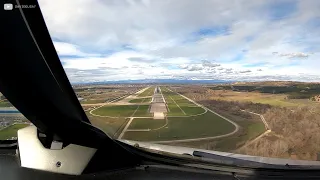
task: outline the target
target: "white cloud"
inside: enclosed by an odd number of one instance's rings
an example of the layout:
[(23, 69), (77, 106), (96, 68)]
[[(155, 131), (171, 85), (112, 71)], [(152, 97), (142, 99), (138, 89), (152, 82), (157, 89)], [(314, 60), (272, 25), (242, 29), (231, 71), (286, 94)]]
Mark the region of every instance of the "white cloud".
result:
[(307, 58), (309, 55), (305, 53), (299, 52), (297, 53), (283, 53), (279, 54), (279, 56), (283, 56), (291, 58)]
[(205, 67), (211, 67), (211, 68), (220, 66), (220, 64), (215, 63), (205, 60), (203, 61), (202, 62), (202, 66)]
[(190, 66), (186, 69), (189, 71), (196, 71), (203, 70), (203, 67), (195, 65), (191, 65), (193, 66)]
[(95, 57), (70, 58), (62, 58), (61, 60), (63, 63), (65, 68), (87, 69), (96, 69), (105, 67), (106, 68), (111, 68), (118, 69), (122, 68), (126, 66), (130, 68), (139, 67), (143, 67), (147, 68), (149, 66), (141, 63), (141, 59), (143, 61), (150, 58), (150, 56), (146, 54), (134, 52), (132, 51), (123, 51), (121, 52), (115, 53), (109, 56)]
[(246, 70), (242, 71), (239, 71), (239, 73), (250, 73), (252, 71), (250, 70)]
[(55, 41), (53, 42), (56, 50), (59, 55), (64, 56), (99, 56), (99, 54), (85, 53), (80, 50), (79, 47), (73, 44), (62, 42), (55, 42)]
[[(52, 38), (60, 40), (53, 42), (60, 56), (78, 56), (82, 58), (65, 58), (61, 59), (65, 68), (72, 69), (69, 74), (78, 73), (76, 77), (86, 79), (104, 79), (111, 80), (126, 78), (164, 77), (213, 78), (220, 72), (219, 78), (235, 79), (256, 76), (272, 79), (270, 76), (281, 79), (288, 76), (292, 78), (309, 80), (320, 75), (318, 68), (320, 64), (319, 58), (320, 46), (320, 28), (318, 24), (320, 16), (320, 0), (301, 0), (294, 2), (283, 0), (279, 1), (233, 0), (229, 1), (211, 0), (196, 1), (192, 0), (136, 1), (128, 1), (109, 0), (105, 1), (95, 0), (91, 1), (39, 0), (40, 6)], [(75, 69), (84, 70), (89, 78), (77, 71)], [(278, 7), (278, 2), (286, 5)], [(305, 75), (297, 76), (298, 72)], [(93, 73), (95, 69), (98, 73)]]

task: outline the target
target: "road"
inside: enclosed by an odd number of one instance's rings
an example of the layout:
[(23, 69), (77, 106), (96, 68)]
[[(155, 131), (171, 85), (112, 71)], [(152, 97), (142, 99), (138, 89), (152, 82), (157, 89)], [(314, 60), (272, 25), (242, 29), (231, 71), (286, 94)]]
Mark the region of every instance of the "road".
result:
[(263, 115), (249, 111), (244, 110), (240, 110), (246, 112), (260, 116), (261, 119), (265, 126), (266, 130), (270, 130), (270, 128)]
[(240, 148), (237, 149), (238, 151), (252, 144), (257, 141), (261, 138), (270, 133), (272, 131), (270, 130), (266, 130), (266, 131), (254, 139), (240, 147)]
[(131, 117), (129, 121), (119, 136), (118, 139), (121, 139), (122, 138), (124, 134), (127, 130), (129, 126), (133, 120), (134, 118)]

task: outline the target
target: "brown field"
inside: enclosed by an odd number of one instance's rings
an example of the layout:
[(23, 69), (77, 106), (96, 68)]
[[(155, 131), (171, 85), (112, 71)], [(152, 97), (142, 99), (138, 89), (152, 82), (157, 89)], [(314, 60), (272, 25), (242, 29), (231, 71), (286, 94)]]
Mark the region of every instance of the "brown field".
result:
[(240, 92), (229, 90), (214, 90), (208, 89), (207, 92), (207, 97), (210, 99), (220, 100), (231, 101), (236, 101), (245, 102), (249, 101), (254, 103), (269, 104), (274, 106), (289, 107), (308, 106), (310, 105), (315, 106), (319, 106), (320, 108), (320, 103), (306, 99), (286, 99), (287, 95), (283, 94), (273, 94), (254, 92)]
[(141, 89), (141, 87), (121, 86), (117, 86), (95, 85), (91, 85), (93, 86), (88, 86), (74, 87), (74, 89), (76, 93), (78, 98), (82, 98), (84, 99), (79, 102), (82, 104), (95, 104), (104, 103), (109, 101), (115, 98), (129, 94), (137, 91), (137, 90)]
[(115, 98), (126, 94), (128, 92), (124, 91), (116, 91), (105, 92), (100, 94), (96, 94), (94, 91), (89, 91), (85, 92), (81, 92), (77, 93), (79, 95), (77, 96), (85, 99), (80, 102), (83, 104), (87, 104), (102, 103), (106, 101), (110, 98)]

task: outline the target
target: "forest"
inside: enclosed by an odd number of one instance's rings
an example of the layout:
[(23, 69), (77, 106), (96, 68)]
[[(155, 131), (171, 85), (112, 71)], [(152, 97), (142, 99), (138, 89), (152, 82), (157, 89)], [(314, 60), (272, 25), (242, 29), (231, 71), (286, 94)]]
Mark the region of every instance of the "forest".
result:
[(268, 123), (271, 129), (272, 133), (269, 135), (262, 138), (251, 145), (245, 148), (238, 152), (239, 153), (269, 157), (277, 157), (298, 159), (309, 160), (316, 160), (320, 158), (320, 113), (319, 109), (315, 109), (307, 107), (297, 108), (294, 110), (286, 108), (272, 107), (266, 111), (263, 115)]

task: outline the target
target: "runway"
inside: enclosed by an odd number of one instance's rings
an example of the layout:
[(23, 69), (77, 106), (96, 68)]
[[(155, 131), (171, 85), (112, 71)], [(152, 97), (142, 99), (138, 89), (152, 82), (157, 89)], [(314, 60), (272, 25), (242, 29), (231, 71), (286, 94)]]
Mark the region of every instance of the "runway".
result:
[(165, 113), (167, 112), (166, 103), (161, 91), (160, 87), (156, 87), (154, 93), (153, 97), (152, 95), (152, 100), (150, 108), (150, 113), (153, 113), (154, 116), (152, 117), (155, 119), (164, 119), (165, 117)]

